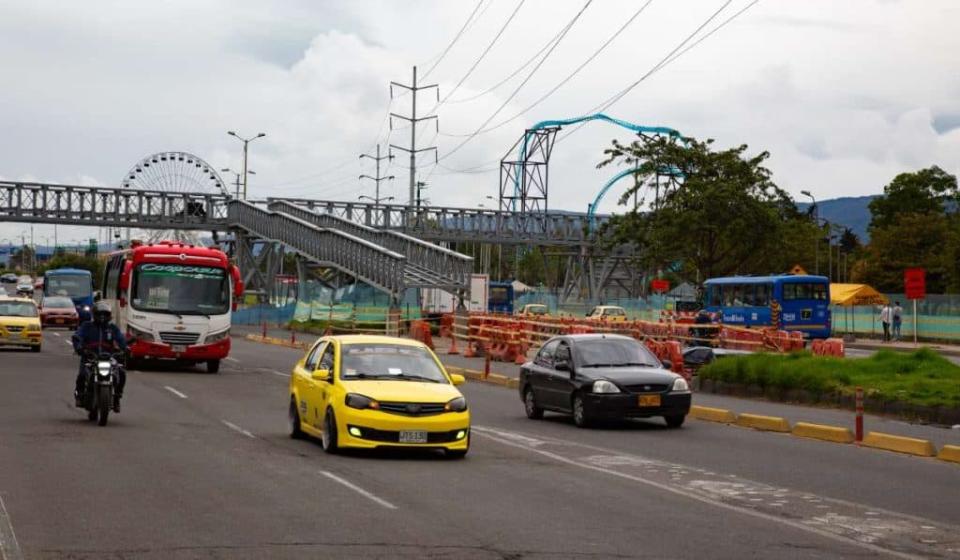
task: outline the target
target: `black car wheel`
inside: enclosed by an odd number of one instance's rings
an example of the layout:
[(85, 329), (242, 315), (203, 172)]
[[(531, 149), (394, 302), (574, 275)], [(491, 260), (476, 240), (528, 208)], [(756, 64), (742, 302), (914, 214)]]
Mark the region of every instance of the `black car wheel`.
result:
[(542, 419), (545, 411), (537, 405), (536, 402), (533, 390), (529, 387), (527, 387), (524, 393), (524, 403), (526, 416), (530, 419)]
[(321, 442), (322, 447), (325, 452), (332, 454), (337, 453), (339, 449), (336, 422), (332, 409), (328, 409), (324, 421)]
[(573, 397), (572, 405), (573, 419), (576, 426), (582, 428), (590, 427), (591, 422), (585, 409), (582, 397), (578, 394)]
[(671, 415), (669, 416), (665, 416), (664, 418), (668, 427), (671, 428), (678, 428), (682, 426), (685, 420), (685, 415)]

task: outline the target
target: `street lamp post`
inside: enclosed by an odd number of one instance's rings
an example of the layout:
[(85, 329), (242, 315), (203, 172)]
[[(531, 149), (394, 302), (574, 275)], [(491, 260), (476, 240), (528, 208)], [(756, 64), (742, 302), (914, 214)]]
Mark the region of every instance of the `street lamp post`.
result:
[[(230, 173), (235, 176), (234, 186), (235, 184), (235, 196), (238, 200), (240, 197), (240, 188), (241, 182), (242, 172), (238, 172), (233, 170), (229, 168), (222, 168), (220, 172)], [(255, 171), (249, 168), (246, 172), (250, 175), (256, 175)]]
[[(816, 198), (807, 190), (802, 190), (801, 194), (808, 197), (812, 200), (812, 212), (816, 223), (819, 228), (819, 213)], [(815, 274), (819, 275), (819, 234), (815, 239)]]
[(832, 256), (833, 240), (838, 237), (835, 235), (828, 235), (827, 239), (828, 245), (828, 269), (827, 274), (828, 280), (832, 280)]
[(228, 135), (232, 136), (243, 142), (243, 199), (246, 200), (248, 191), (248, 147), (249, 143), (259, 138), (266, 136), (266, 134), (261, 132), (255, 136), (248, 138), (243, 138), (234, 131), (227, 131)]
[(381, 202), (390, 201), (394, 200), (396, 198), (392, 196), (382, 197), (372, 197), (365, 195), (360, 195), (357, 200), (369, 200), (373, 202), (375, 206), (375, 210), (378, 208)]

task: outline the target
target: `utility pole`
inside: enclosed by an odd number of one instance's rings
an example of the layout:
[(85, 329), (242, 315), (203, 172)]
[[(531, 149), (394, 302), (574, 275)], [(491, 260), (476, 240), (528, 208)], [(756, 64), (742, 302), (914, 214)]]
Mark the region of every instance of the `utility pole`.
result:
[(266, 134), (261, 132), (254, 136), (249, 138), (245, 138), (239, 135), (234, 131), (227, 131), (227, 134), (236, 138), (243, 143), (243, 199), (247, 200), (248, 174), (249, 174), (248, 167), (248, 147), (249, 143), (259, 138), (266, 136)]
[(421, 86), (417, 84), (417, 69), (414, 65), (413, 70), (412, 86), (390, 81), (390, 94), (392, 99), (394, 86), (410, 91), (412, 96), (412, 109), (410, 118), (390, 112), (390, 127), (393, 127), (393, 118), (398, 118), (409, 122), (411, 130), (410, 146), (407, 148), (390, 144), (390, 147), (409, 153), (410, 160), (409, 177), (409, 189), (408, 206), (414, 206), (415, 196), (416, 153), (433, 150), (436, 158), (436, 146), (431, 146), (418, 149), (416, 145), (416, 130), (419, 122), (432, 119), (436, 122), (437, 116), (433, 115), (417, 118), (417, 95), (419, 91), (432, 88), (436, 89), (438, 103), (439, 101), (439, 93), (437, 84)]
[[(230, 168), (222, 168), (221, 172), (234, 174), (235, 178), (234, 184), (235, 186), (235, 196), (239, 201), (240, 197), (240, 187), (242, 183), (241, 178), (243, 176), (243, 172), (239, 172), (235, 171)], [(246, 172), (249, 175), (256, 175), (256, 171), (248, 169)]]
[(364, 174), (359, 175), (359, 179), (369, 179), (375, 181), (375, 205), (379, 205), (380, 198), (380, 183), (385, 180), (392, 180), (396, 177), (392, 175), (385, 177), (381, 175), (381, 169), (380, 162), (383, 160), (391, 160), (395, 158), (392, 154), (381, 156), (381, 148), (379, 144), (376, 145), (376, 157), (366, 154), (361, 154), (359, 159), (368, 158), (374, 160), (376, 165), (376, 172), (375, 176), (371, 176)]

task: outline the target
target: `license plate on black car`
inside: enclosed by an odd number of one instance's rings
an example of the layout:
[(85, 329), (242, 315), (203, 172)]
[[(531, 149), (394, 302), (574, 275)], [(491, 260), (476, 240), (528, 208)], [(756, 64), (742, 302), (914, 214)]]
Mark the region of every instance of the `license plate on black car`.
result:
[(659, 394), (652, 394), (650, 395), (640, 395), (638, 401), (638, 405), (641, 407), (657, 407), (661, 406), (661, 398)]
[(399, 432), (399, 443), (427, 443), (427, 431), (411, 430)]

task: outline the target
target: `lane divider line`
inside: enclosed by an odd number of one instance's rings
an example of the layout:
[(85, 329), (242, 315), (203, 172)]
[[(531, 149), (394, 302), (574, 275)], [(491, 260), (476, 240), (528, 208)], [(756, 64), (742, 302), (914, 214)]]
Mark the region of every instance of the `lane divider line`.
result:
[(57, 332), (52, 332), (53, 335), (59, 337), (61, 337), (61, 333)]
[(239, 433), (252, 439), (256, 439), (256, 436), (250, 432), (226, 420), (221, 420), (222, 423), (229, 428)]
[(165, 389), (177, 396), (183, 399), (187, 399), (188, 397), (187, 395), (170, 386), (164, 386)]
[(291, 375), (289, 374), (274, 370), (269, 370), (269, 372), (275, 375), (289, 378)]
[(321, 474), (334, 481), (350, 489), (387, 509), (394, 510), (398, 510), (397, 506), (354, 484), (328, 471), (320, 471)]
[(228, 356), (224, 358), (227, 362), (228, 361), (235, 363), (239, 363), (240, 360), (230, 356)]
[(0, 496), (0, 557), (4, 560), (22, 560), (23, 556), (18, 543), (10, 518), (3, 501), (2, 496)]

